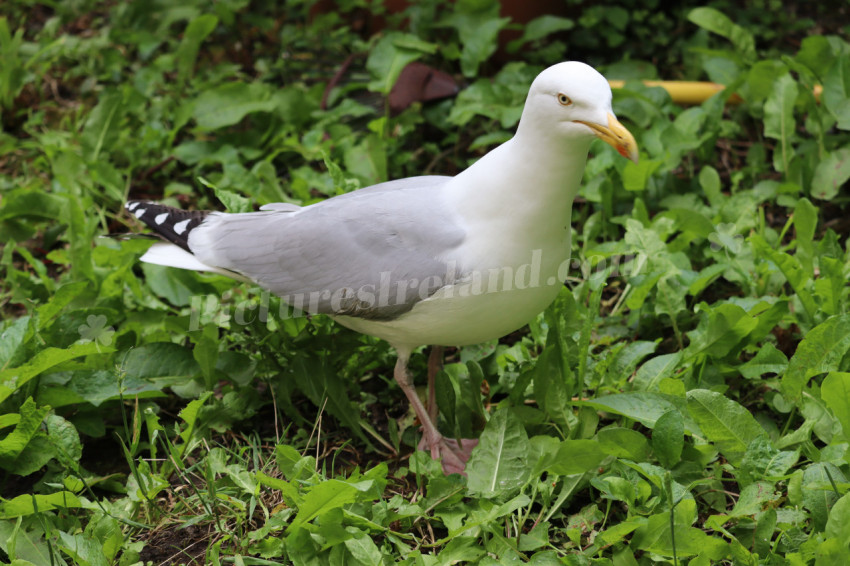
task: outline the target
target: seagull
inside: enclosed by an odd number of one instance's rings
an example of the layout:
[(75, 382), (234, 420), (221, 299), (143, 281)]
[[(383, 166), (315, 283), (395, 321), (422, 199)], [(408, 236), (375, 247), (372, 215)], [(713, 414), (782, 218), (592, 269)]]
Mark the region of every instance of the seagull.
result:
[[(308, 312), (325, 314), (352, 330), (386, 340), (398, 353), (393, 375), (420, 422), (424, 433), (420, 447), (441, 460), (445, 473), (462, 473), (476, 440), (446, 438), (437, 430), (434, 379), (445, 346), (474, 345), (517, 331), (554, 301), (565, 281), (570, 252), (572, 203), (579, 189), (591, 141), (599, 138), (636, 163), (639, 151), (633, 135), (614, 117), (610, 85), (600, 73), (582, 62), (562, 62), (545, 69), (532, 82), (515, 135), (456, 176), (420, 176), (384, 182), (303, 207), (288, 203), (268, 204), (251, 213), (187, 211), (151, 202), (127, 201), (126, 209), (168, 241), (153, 244), (140, 261), (185, 269), (215, 272), (255, 283), (279, 296), (292, 307)], [(408, 362), (416, 347), (434, 345), (429, 363), (428, 409), (414, 390)]]

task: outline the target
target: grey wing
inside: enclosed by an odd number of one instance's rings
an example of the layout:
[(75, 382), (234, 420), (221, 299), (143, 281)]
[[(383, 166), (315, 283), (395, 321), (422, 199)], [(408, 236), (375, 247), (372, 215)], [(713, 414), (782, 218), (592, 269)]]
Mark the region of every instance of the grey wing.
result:
[(459, 277), (458, 267), (444, 259), (464, 241), (465, 233), (456, 215), (445, 203), (441, 189), (449, 177), (417, 177), (378, 185), (336, 197), (296, 211), (286, 210), (239, 214), (213, 214), (189, 236), (189, 244), (194, 254), (205, 263), (239, 272), (276, 294), (295, 307), (312, 312), (354, 316), (380, 320), (394, 318), (411, 309), (413, 305)]

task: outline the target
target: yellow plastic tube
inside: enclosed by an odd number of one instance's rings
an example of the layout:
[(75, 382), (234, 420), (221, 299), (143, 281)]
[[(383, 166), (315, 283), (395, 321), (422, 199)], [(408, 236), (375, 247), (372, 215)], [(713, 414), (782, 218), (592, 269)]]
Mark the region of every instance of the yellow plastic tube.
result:
[[(683, 105), (696, 105), (700, 104), (718, 92), (722, 91), (726, 86), (717, 83), (704, 81), (662, 81), (644, 80), (642, 84), (652, 87), (662, 87), (668, 92), (675, 103)], [(612, 89), (624, 88), (625, 81), (619, 80), (609, 80)], [(743, 101), (737, 94), (733, 94), (726, 103), (731, 104), (738, 104)], [(814, 90), (814, 96), (819, 102), (822, 91), (821, 85), (815, 85)]]

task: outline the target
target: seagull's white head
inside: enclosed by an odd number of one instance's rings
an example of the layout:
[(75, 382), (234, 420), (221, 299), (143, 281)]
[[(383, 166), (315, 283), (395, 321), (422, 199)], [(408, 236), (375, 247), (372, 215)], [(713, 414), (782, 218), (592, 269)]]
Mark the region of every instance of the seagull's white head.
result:
[(539, 135), (542, 131), (550, 138), (567, 141), (582, 140), (588, 142), (596, 136), (612, 146), (623, 156), (637, 163), (638, 149), (634, 137), (617, 119), (613, 113), (611, 104), (612, 94), (607, 80), (593, 68), (581, 62), (562, 62), (547, 68), (536, 77), (531, 86), (523, 112), (519, 128), (533, 130)]

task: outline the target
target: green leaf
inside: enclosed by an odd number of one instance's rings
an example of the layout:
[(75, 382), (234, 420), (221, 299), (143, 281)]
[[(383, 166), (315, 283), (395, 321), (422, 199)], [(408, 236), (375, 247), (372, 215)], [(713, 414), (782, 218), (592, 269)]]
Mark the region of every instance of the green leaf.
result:
[(838, 372), (830, 372), (824, 380), (821, 386), (821, 396), (823, 400), (841, 424), (843, 434), (845, 439), (850, 440), (850, 373)]
[(832, 482), (841, 483), (845, 482), (846, 478), (839, 468), (830, 463), (824, 462), (810, 464), (803, 472), (802, 485), (802, 506), (811, 512), (811, 519), (816, 531), (823, 531), (828, 521), (829, 510), (839, 498), (833, 489)]
[(203, 14), (189, 21), (184, 31), (182, 40), (175, 53), (175, 58), (177, 62), (178, 83), (181, 89), (188, 78), (192, 76), (195, 63), (199, 50), (201, 44), (204, 40), (218, 25), (218, 17), (211, 14)]
[(60, 531), (59, 535), (62, 551), (74, 559), (75, 563), (87, 566), (109, 566), (109, 562), (106, 558), (103, 552), (102, 546), (99, 541), (91, 539), (90, 537), (82, 534), (72, 535)]
[(688, 391), (687, 398), (689, 411), (699, 425), (704, 437), (717, 446), (718, 450), (734, 465), (738, 465), (745, 454), (748, 446), (755, 438), (766, 434), (750, 412), (739, 404), (719, 393), (702, 389)]
[(709, 165), (701, 167), (698, 179), (702, 189), (712, 207), (716, 207), (720, 206), (723, 200), (723, 196), (721, 192), (721, 182), (719, 174), (716, 169)]
[(39, 329), (47, 327), (58, 313), (91, 286), (86, 281), (78, 281), (61, 285), (47, 303), (38, 308), (38, 323)]
[(204, 92), (196, 99), (192, 115), (201, 130), (213, 130), (233, 125), (238, 123), (249, 114), (260, 112), (271, 112), (276, 108), (277, 102), (271, 99), (268, 87), (262, 83), (254, 83), (230, 82)]
[(119, 139), (121, 123), (126, 110), (123, 93), (113, 91), (104, 93), (97, 104), (89, 115), (83, 128), (81, 139), (82, 145), (86, 159), (93, 162), (97, 160), (104, 147), (109, 153)]
[(787, 172), (793, 153), (791, 141), (796, 125), (793, 114), (794, 106), (798, 91), (797, 83), (788, 73), (777, 80), (772, 91), (764, 105), (764, 136), (779, 140), (780, 144), (775, 151), (774, 164), (780, 172)]
[(538, 17), (525, 24), (523, 34), (518, 45), (529, 42), (536, 41), (556, 32), (569, 30), (575, 28), (575, 23), (572, 19), (547, 14)]
[(738, 351), (742, 346), (745, 338), (758, 324), (757, 318), (750, 315), (739, 306), (734, 304), (727, 303), (711, 307), (705, 310), (696, 329), (688, 333), (691, 342), (684, 352), (690, 357), (703, 354), (718, 358), (723, 358)]
[(142, 379), (165, 377), (191, 377), (199, 374), (201, 370), (194, 358), (192, 351), (180, 345), (169, 342), (152, 342), (131, 350), (124, 356), (118, 356), (118, 360), (124, 360), (121, 369), (131, 376)]
[(47, 429), (47, 437), (54, 450), (58, 461), (66, 468), (72, 470), (76, 470), (82, 455), (82, 446), (79, 435), (73, 424), (58, 415), (51, 415), (46, 419)]
[(466, 467), (468, 478), (468, 488), (470, 493), (486, 498), (506, 497), (523, 485), (527, 481), (529, 473), (528, 461), (529, 451), (528, 437), (521, 422), (509, 408), (501, 408), (492, 415), (480, 437), (478, 445), (474, 448)]
[(643, 364), (637, 371), (634, 378), (634, 383), (635, 389), (646, 391), (652, 391), (657, 390), (658, 386), (662, 379), (672, 377), (678, 368), (682, 360), (683, 356), (682, 352), (677, 352), (670, 354), (664, 354), (650, 359)]
[(28, 363), (16, 368), (11, 368), (0, 371), (0, 402), (6, 399), (16, 389), (20, 388), (31, 379), (51, 368), (70, 360), (83, 356), (110, 353), (114, 351), (113, 347), (100, 345), (97, 341), (79, 344), (75, 344), (66, 349), (47, 347), (36, 354)]
[(13, 431), (0, 441), (0, 465), (6, 467), (14, 461), (38, 431), (40, 426), (50, 409), (49, 407), (37, 407), (32, 398), (27, 398), (23, 405), (19, 408), (20, 419)]
[(781, 391), (789, 399), (796, 399), (801, 393), (803, 388), (811, 377), (819, 374), (839, 370), (839, 364), (850, 348), (850, 314), (831, 317), (808, 332), (798, 346), (781, 381)]
[(608, 395), (585, 401), (575, 402), (579, 405), (586, 405), (596, 409), (616, 413), (637, 421), (649, 428), (653, 428), (657, 420), (666, 412), (677, 408), (676, 403), (681, 403), (683, 411), (685, 407), (684, 399), (678, 399), (671, 396), (650, 392), (633, 392)]
[(437, 45), (425, 42), (414, 35), (400, 32), (392, 31), (383, 36), (372, 49), (366, 63), (366, 67), (373, 79), (369, 84), (369, 89), (388, 96), (405, 66), (426, 54), (433, 54), (437, 49)]
[[(671, 532), (670, 517), (668, 513), (660, 513), (649, 517), (648, 521), (636, 530), (629, 546), (664, 556), (672, 557), (674, 549), (673, 533)], [(726, 542), (721, 539), (710, 537), (701, 530), (682, 523), (675, 523), (675, 550), (679, 558), (693, 556), (703, 553), (709, 553), (723, 557), (721, 553), (725, 550)]]
[(837, 127), (842, 130), (850, 130), (850, 55), (842, 53), (835, 61), (824, 78), (822, 99), (825, 107), (837, 121)]
[(6, 519), (31, 515), (35, 513), (40, 513), (56, 509), (69, 509), (82, 507), (80, 500), (73, 493), (65, 491), (48, 494), (23, 494), (12, 499), (0, 502), (0, 519)]
[(846, 146), (829, 153), (817, 163), (811, 186), (811, 196), (823, 200), (831, 200), (839, 194), (839, 190), (845, 185), (850, 177), (850, 146)]
[(622, 427), (610, 427), (599, 430), (597, 434), (597, 440), (602, 451), (610, 455), (620, 458), (624, 458), (638, 462), (646, 461), (649, 453), (649, 443), (644, 435), (636, 431)]
[(40, 190), (22, 188), (2, 193), (4, 197), (0, 203), (0, 221), (21, 218), (41, 218), (58, 220), (67, 214), (67, 198)]
[(219, 353), (218, 344), (219, 339), (217, 326), (212, 324), (208, 324), (203, 327), (202, 331), (193, 337), (194, 347), (192, 351), (193, 357), (200, 367), (207, 389), (213, 389), (215, 382), (215, 368)]
[(850, 492), (843, 496), (834, 504), (830, 510), (824, 533), (827, 537), (836, 538), (841, 541), (844, 541), (845, 552), (847, 549), (848, 541), (850, 541)]
[(302, 503), (295, 518), (285, 530), (291, 534), (304, 524), (318, 516), (334, 509), (340, 508), (355, 501), (358, 491), (356, 487), (343, 481), (333, 479), (322, 482), (310, 488), (304, 496)]
[(651, 443), (654, 452), (662, 466), (669, 469), (673, 467), (680, 459), (684, 444), (684, 423), (682, 415), (678, 410), (670, 410), (661, 415), (656, 422), (653, 430)]
[(624, 188), (628, 191), (633, 192), (639, 192), (645, 190), (648, 182), (653, 173), (660, 168), (663, 163), (661, 160), (641, 159), (637, 164), (629, 160), (625, 165), (621, 173)]
[(748, 379), (757, 379), (768, 373), (774, 373), (780, 375), (785, 371), (788, 366), (788, 358), (771, 343), (769, 341), (760, 347), (755, 357), (742, 365), (738, 366), (738, 370)]
[(602, 448), (599, 442), (592, 440), (585, 440), (580, 439), (562, 441), (554, 458), (547, 463), (546, 471), (559, 475), (566, 475), (581, 474), (596, 469), (599, 465), (608, 455)]
[(444, 19), (442, 23), (455, 28), (458, 32), (462, 46), (460, 59), (462, 72), (467, 78), (476, 76), (479, 66), (495, 52), (498, 46), (497, 38), (500, 30), (509, 22), (510, 18), (499, 18), (500, 4), (497, 0), (459, 0), (454, 3), (454, 12)]
[(745, 487), (741, 492), (738, 500), (730, 513), (731, 517), (753, 516), (759, 513), (769, 506), (778, 496), (774, 491), (773, 482), (756, 482)]
[(758, 436), (750, 443), (741, 464), (739, 482), (744, 484), (745, 473), (749, 475), (751, 479), (772, 481), (785, 475), (799, 459), (799, 451), (781, 451), (774, 447), (769, 438), (762, 436)]
[(756, 56), (754, 37), (750, 32), (734, 23), (730, 18), (715, 9), (707, 7), (701, 7), (691, 10), (688, 15), (688, 20), (709, 31), (717, 34), (731, 41), (737, 53), (747, 62), (752, 62)]
[(24, 355), (23, 347), (33, 335), (32, 320), (29, 316), (22, 316), (14, 321), (6, 327), (0, 335), (0, 370), (4, 369), (8, 366), (14, 366), (21, 362), (20, 358)]
[(225, 206), (227, 212), (234, 213), (252, 212), (253, 208), (251, 200), (234, 192), (223, 189), (217, 187), (213, 187), (216, 196)]

